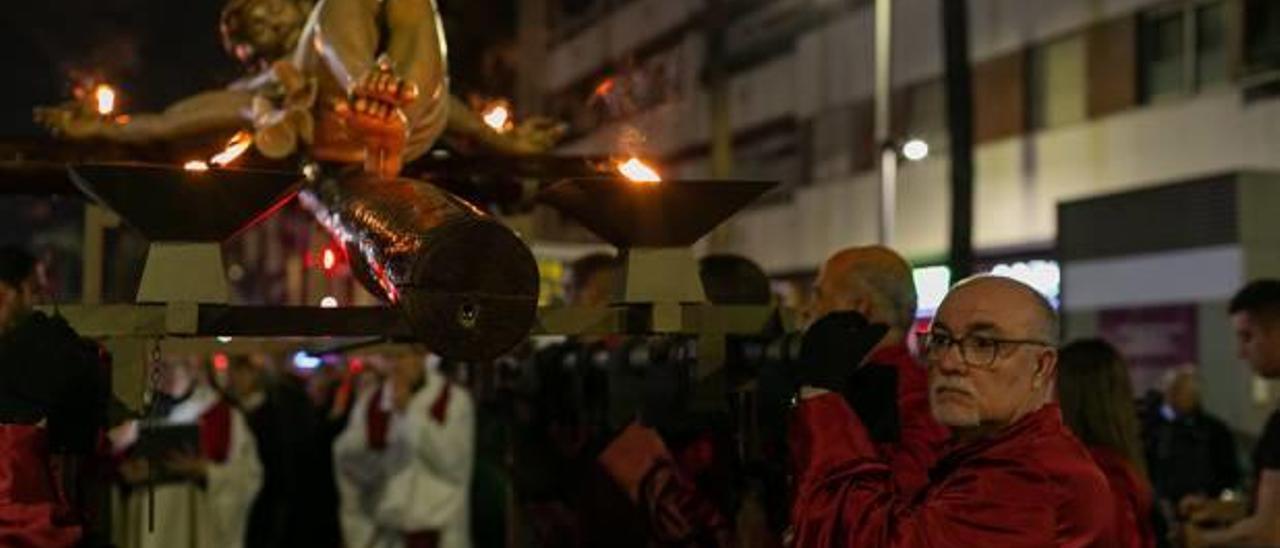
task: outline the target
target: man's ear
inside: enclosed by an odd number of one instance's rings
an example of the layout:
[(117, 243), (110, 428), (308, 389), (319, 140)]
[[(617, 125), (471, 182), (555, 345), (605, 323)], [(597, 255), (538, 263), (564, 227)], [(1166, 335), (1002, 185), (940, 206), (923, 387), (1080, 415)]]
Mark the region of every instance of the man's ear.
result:
[(1040, 351), (1037, 357), (1036, 364), (1036, 369), (1033, 375), (1033, 386), (1038, 388), (1052, 384), (1056, 376), (1056, 371), (1058, 358), (1058, 354), (1056, 349), (1047, 348)]

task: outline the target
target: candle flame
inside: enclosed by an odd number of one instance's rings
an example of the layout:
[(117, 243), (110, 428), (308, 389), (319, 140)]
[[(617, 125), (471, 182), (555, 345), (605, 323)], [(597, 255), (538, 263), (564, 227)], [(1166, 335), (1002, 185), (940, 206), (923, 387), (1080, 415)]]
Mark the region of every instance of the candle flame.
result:
[(611, 93), (615, 85), (615, 81), (611, 76), (601, 81), (596, 87), (593, 92), (593, 96), (598, 97), (603, 97)]
[(183, 167), (185, 170), (193, 172), (203, 172), (209, 170), (209, 166), (206, 162), (199, 160), (192, 160), (185, 163)]
[(510, 109), (502, 102), (497, 102), (488, 107), (482, 115), (484, 122), (491, 128), (499, 133), (504, 133), (510, 130), (512, 125)]
[(661, 176), (650, 166), (638, 158), (633, 157), (625, 161), (617, 164), (618, 171), (630, 181), (642, 183), (658, 183), (662, 181)]
[(253, 143), (253, 139), (252, 134), (246, 131), (239, 131), (228, 142), (223, 151), (215, 155), (209, 160), (209, 164), (219, 167), (224, 167), (233, 162), (246, 152)]
[(94, 89), (93, 95), (97, 110), (100, 115), (105, 116), (109, 115), (115, 110), (116, 92), (112, 87), (106, 84), (98, 84)]

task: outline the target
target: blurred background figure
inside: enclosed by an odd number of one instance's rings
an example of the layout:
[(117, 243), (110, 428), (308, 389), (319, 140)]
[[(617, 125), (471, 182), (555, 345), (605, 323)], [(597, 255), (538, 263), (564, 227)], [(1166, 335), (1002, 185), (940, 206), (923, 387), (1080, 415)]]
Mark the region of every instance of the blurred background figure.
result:
[[(606, 364), (597, 362), (597, 357), (617, 348), (621, 338), (581, 335), (540, 347), (522, 366), (512, 416), (511, 482), (526, 530), (519, 533), (541, 547), (573, 547), (607, 543), (643, 542), (643, 533), (632, 524), (614, 519), (627, 511), (627, 500), (613, 489), (603, 471), (594, 464), (595, 453), (606, 440), (601, 439), (609, 427), (612, 407), (622, 398), (637, 399), (637, 395), (609, 393), (610, 373)], [(561, 281), (566, 307), (604, 307), (612, 300), (618, 276), (618, 261), (612, 254), (590, 253), (570, 262)]]
[(336, 491), (330, 469), (326, 470), (324, 455), (329, 451), (322, 444), (321, 411), (313, 407), (299, 383), (288, 373), (273, 373), (246, 356), (234, 356), (229, 363), (226, 390), (243, 413), (255, 438), (263, 470), (263, 485), (250, 513), (246, 548), (285, 546), (337, 546), (338, 540)]
[(1073, 342), (1060, 349), (1057, 376), (1057, 390), (1064, 421), (1074, 434), (1085, 444), (1108, 480), (1117, 512), (1117, 534), (1124, 547), (1151, 548), (1157, 545), (1153, 491), (1147, 478), (1132, 387), (1127, 365), (1115, 348), (1101, 339), (1088, 339)]
[(1163, 403), (1145, 435), (1146, 453), (1150, 476), (1158, 499), (1172, 508), (1177, 508), (1181, 501), (1190, 496), (1217, 498), (1225, 491), (1240, 488), (1241, 474), (1234, 439), (1225, 422), (1202, 409), (1199, 379), (1191, 369), (1184, 369), (1171, 373), (1166, 380)]
[[(683, 443), (683, 447), (672, 447), (682, 455), (683, 470), (724, 514), (735, 518), (738, 545), (745, 547), (765, 547), (780, 546), (781, 535), (786, 525), (788, 500), (786, 434), (785, 423), (793, 388), (787, 372), (780, 367), (765, 367), (753, 378), (744, 374), (740, 364), (726, 363), (725, 371), (716, 375), (727, 380), (729, 384), (701, 382), (703, 393), (715, 393), (732, 398), (728, 407), (736, 417), (719, 417), (722, 422), (719, 429), (706, 428), (703, 439), (715, 442), (716, 451), (701, 470), (689, 464), (699, 462), (693, 457), (706, 443)], [(744, 256), (729, 254), (712, 254), (699, 260), (700, 279), (709, 302), (715, 305), (738, 305), (769, 306), (775, 301), (768, 275), (756, 262)]]
[(356, 401), (346, 428), (332, 446), (339, 486), (342, 533), (347, 546), (378, 548), (422, 547), (465, 548), (472, 545), (470, 537), (470, 487), (474, 461), (475, 411), (469, 392), (426, 361), (421, 353), (407, 353), (390, 357), (383, 365), (385, 380), (372, 390), (364, 390)]
[(608, 304), (613, 295), (617, 273), (618, 261), (613, 255), (605, 253), (592, 253), (572, 261), (565, 273), (562, 283), (566, 304), (570, 306), (602, 306)]
[[(189, 360), (175, 360), (159, 365), (161, 382), (147, 418), (115, 431), (112, 442), (124, 454), (119, 467), (121, 508), (113, 514), (116, 545), (136, 548), (191, 546), (198, 548), (238, 548), (244, 546), (252, 506), (262, 484), (262, 468), (257, 452), (255, 439), (242, 413), (212, 387), (204, 371)], [(180, 427), (195, 427), (189, 437)]]

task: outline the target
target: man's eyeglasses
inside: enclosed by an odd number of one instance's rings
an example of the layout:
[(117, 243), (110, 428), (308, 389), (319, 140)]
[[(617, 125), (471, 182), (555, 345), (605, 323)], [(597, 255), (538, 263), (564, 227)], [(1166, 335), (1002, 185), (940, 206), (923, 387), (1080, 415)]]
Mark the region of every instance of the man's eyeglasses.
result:
[(1029, 345), (1052, 348), (1054, 345), (1044, 341), (1025, 339), (1004, 339), (971, 335), (957, 339), (945, 333), (927, 333), (920, 338), (924, 356), (929, 362), (938, 362), (943, 359), (952, 346), (958, 347), (963, 362), (968, 366), (986, 369), (991, 369), (1003, 349), (1022, 345)]

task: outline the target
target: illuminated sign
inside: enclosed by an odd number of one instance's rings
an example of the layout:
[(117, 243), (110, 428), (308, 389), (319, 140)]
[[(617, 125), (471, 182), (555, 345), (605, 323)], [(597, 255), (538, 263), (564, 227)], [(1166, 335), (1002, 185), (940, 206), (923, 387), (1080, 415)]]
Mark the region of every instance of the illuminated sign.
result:
[[(1061, 274), (1059, 264), (1055, 261), (1039, 260), (997, 264), (993, 267), (989, 274), (1007, 277), (1023, 282), (1038, 291), (1056, 308), (1060, 306)], [(932, 266), (913, 269), (913, 277), (917, 293), (917, 318), (931, 318), (950, 288), (952, 282), (950, 269), (945, 266)]]
[(932, 317), (942, 300), (948, 292), (951, 281), (951, 272), (947, 266), (932, 266), (913, 269), (913, 277), (917, 293), (917, 317)]
[(1037, 290), (1057, 308), (1060, 302), (1061, 282), (1061, 273), (1059, 265), (1056, 261), (1040, 260), (1033, 260), (996, 265), (992, 268), (991, 274), (1011, 278), (1022, 282)]

